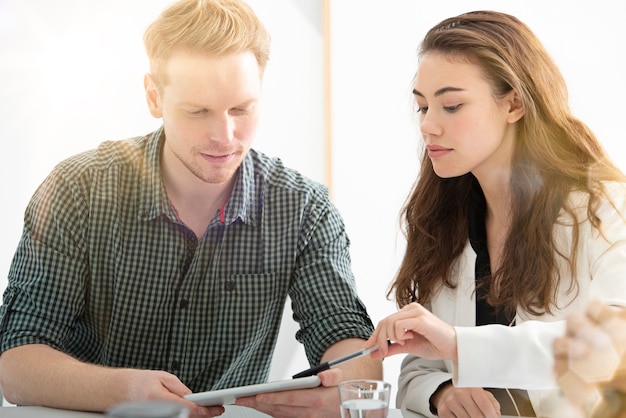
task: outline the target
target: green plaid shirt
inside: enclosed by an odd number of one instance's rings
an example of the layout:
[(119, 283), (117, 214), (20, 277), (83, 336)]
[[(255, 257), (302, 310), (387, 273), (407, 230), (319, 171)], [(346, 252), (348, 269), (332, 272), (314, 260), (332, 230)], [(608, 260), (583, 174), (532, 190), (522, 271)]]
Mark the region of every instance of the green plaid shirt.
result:
[(311, 365), (317, 364), (326, 348), (339, 340), (352, 337), (367, 338), (373, 330), (371, 321), (356, 293), (343, 221), (327, 195), (326, 189), (282, 165), (281, 161), (251, 150), (241, 166), (233, 193), (221, 213), (217, 213), (200, 241), (177, 217), (170, 204), (159, 172), (159, 156), (164, 137), (161, 129), (146, 136), (123, 141), (105, 142), (98, 149), (77, 155), (59, 164), (34, 194), (26, 210), (24, 232), (10, 268), (8, 284), (0, 311), (0, 352), (21, 345), (35, 343), (46, 344), (87, 362), (110, 366), (165, 370), (175, 374), (194, 392), (266, 381), (287, 295), (291, 296), (294, 319), (301, 325), (296, 337), (303, 344)]

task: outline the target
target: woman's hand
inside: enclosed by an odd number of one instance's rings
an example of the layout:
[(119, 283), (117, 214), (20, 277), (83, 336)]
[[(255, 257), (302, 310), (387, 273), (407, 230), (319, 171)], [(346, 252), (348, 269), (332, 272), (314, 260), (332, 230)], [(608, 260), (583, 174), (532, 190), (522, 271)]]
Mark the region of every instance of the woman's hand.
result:
[(433, 400), (433, 404), (437, 409), (439, 418), (467, 418), (480, 417), (495, 418), (500, 417), (500, 405), (492, 393), (481, 388), (456, 388), (450, 383), (438, 391)]
[[(367, 342), (365, 347), (370, 347), (378, 343), (379, 350), (373, 353), (372, 357), (379, 358), (402, 353), (410, 353), (428, 359), (442, 359), (457, 360), (457, 340), (454, 328), (437, 317), (421, 305), (417, 303), (410, 303), (397, 312), (380, 321), (375, 331)], [(389, 340), (395, 344), (388, 345)]]

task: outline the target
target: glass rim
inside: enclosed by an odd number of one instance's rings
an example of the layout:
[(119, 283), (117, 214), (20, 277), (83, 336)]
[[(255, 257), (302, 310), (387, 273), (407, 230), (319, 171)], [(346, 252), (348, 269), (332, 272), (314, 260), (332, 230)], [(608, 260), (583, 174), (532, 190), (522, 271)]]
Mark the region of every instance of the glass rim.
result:
[[(391, 383), (382, 380), (372, 379), (353, 379), (349, 380), (340, 382), (337, 386), (339, 390), (343, 390), (358, 393), (378, 392), (391, 389)], [(367, 388), (356, 386), (360, 383), (369, 384), (374, 384), (377, 386), (373, 389), (371, 385)]]

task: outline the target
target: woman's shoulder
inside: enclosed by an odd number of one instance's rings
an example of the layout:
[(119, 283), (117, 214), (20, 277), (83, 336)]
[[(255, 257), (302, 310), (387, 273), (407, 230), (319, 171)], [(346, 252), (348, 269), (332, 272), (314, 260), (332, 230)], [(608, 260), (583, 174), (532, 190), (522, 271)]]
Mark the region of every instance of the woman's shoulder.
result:
[(623, 199), (626, 198), (626, 182), (608, 181), (602, 183), (608, 196), (613, 197), (613, 196), (620, 197)]
[[(597, 200), (600, 204), (602, 206), (606, 204), (617, 207), (624, 207), (626, 203), (626, 183), (614, 181), (606, 181), (599, 183), (600, 187), (594, 192)], [(591, 194), (589, 191), (581, 190), (575, 190), (570, 193), (568, 198), (570, 205), (574, 208), (587, 208), (589, 203)]]
[[(570, 211), (564, 210), (559, 218), (558, 224), (566, 226), (571, 226), (576, 223), (583, 227), (581, 231), (584, 234), (588, 233), (592, 237), (596, 237), (600, 227), (601, 235), (621, 234), (626, 231), (626, 183), (611, 181), (601, 183), (602, 188), (595, 192), (595, 199), (590, 201), (591, 193), (586, 191), (574, 191), (570, 193), (569, 199)], [(572, 215), (576, 218), (573, 222)], [(594, 218), (590, 220), (590, 215)]]
[(626, 222), (626, 183), (620, 182), (603, 182), (604, 192), (600, 198), (598, 206), (595, 214), (601, 219), (608, 218), (619, 218), (624, 222)]

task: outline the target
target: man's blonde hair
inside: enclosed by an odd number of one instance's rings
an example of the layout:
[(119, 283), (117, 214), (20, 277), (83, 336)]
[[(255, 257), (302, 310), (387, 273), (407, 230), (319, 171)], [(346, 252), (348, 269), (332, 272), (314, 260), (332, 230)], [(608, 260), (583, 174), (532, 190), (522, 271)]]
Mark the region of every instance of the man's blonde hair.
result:
[(163, 66), (176, 50), (185, 50), (215, 56), (221, 56), (241, 52), (250, 51), (255, 55), (262, 74), (269, 59), (271, 39), (269, 34), (251, 7), (241, 0), (180, 0), (164, 10), (156, 20), (148, 27), (144, 35), (144, 43), (150, 63), (150, 71), (161, 86), (167, 83), (163, 70)]

